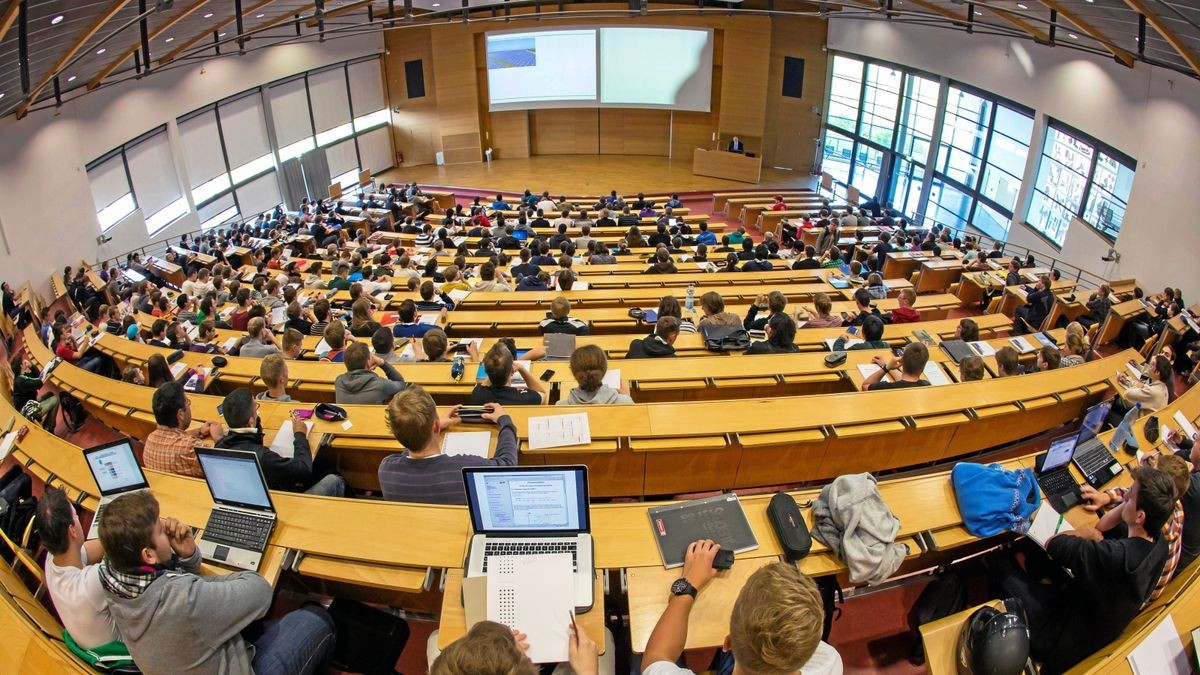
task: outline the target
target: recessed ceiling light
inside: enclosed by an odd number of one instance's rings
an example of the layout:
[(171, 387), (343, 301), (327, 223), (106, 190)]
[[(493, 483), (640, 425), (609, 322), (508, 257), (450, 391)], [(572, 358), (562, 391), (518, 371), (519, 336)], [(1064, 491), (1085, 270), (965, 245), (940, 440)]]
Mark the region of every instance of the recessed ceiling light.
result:
[(433, 2), (432, 7), (440, 7), (440, 3), (434, 3)]
[(165, 39), (165, 42), (168, 43), (172, 42), (174, 39), (173, 37), (169, 37)]
[(221, 37), (225, 37), (226, 35), (226, 33), (219, 33), (219, 38)]
[(0, 98), (3, 98), (4, 97), (4, 93), (0, 92)]
[(74, 81), (76, 78), (76, 76), (71, 76), (67, 78), (67, 81), (68, 83)]
[(974, 13), (977, 16), (982, 16), (982, 12), (977, 10), (975, 10)]
[(106, 52), (106, 48), (99, 48), (96, 53), (97, 55), (101, 55), (105, 53)]
[(1017, 3), (1017, 7), (1023, 10), (1027, 10), (1028, 6), (1022, 3)]
[(257, 14), (255, 18), (260, 18), (258, 19), (264, 18), (265, 14), (260, 14)]
[(205, 14), (204, 14), (203, 18), (211, 18), (213, 15), (214, 14), (210, 12)]
[(56, 25), (60, 23), (64, 20), (64, 16), (62, 15), (58, 15), (51, 19), (51, 25)]
[(1072, 39), (1073, 39), (1077, 40), (1079, 36), (1078, 35), (1073, 33), (1069, 33), (1068, 36)]

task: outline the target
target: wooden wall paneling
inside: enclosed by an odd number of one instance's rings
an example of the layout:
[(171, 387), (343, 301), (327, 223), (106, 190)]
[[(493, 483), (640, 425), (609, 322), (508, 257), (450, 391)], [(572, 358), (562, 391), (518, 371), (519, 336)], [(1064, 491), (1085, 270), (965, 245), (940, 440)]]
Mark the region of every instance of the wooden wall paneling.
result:
[(726, 22), (722, 53), (722, 84), (719, 129), (723, 136), (739, 135), (754, 138), (762, 138), (764, 129), (771, 39), (771, 21), (769, 17), (740, 17)]
[(432, 52), (437, 74), (435, 82), (442, 148), (447, 164), (483, 161), (474, 48), (469, 48), (473, 43), (473, 33), (469, 28), (455, 24), (432, 27)]
[(599, 154), (622, 154), (664, 156), (669, 155), (671, 111), (663, 110), (600, 108), (599, 113)]
[(598, 127), (599, 121), (597, 109), (570, 108), (566, 109), (546, 109), (529, 111), (529, 131), (532, 155), (599, 154)]
[[(825, 102), (825, 76), (828, 55), (820, 49), (827, 39), (827, 22), (814, 18), (792, 17), (776, 17), (772, 19), (770, 63), (767, 88), (765, 131), (762, 148), (765, 166), (790, 168), (802, 175), (811, 172), (815, 148), (813, 138), (820, 138), (822, 118), (820, 113), (812, 113), (813, 109), (822, 110)], [(802, 98), (785, 97), (781, 94), (785, 55), (805, 60)]]
[(529, 111), (506, 111), (490, 113), (490, 143), (494, 150), (494, 159), (527, 158), (531, 155)]
[[(392, 135), (395, 150), (405, 156), (403, 166), (434, 164), (439, 146), (440, 128), (436, 92), (434, 86), (435, 76), (430, 27), (423, 26), (385, 32), (384, 74), (387, 81), (388, 104), (393, 111)], [(408, 98), (404, 63), (414, 60), (421, 60), (426, 89), (425, 96), (413, 99)]]

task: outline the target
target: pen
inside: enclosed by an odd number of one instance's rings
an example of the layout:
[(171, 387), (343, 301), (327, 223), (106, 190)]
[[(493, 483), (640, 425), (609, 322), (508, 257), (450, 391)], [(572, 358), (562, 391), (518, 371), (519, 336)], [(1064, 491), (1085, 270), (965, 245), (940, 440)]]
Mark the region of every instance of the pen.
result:
[(569, 617), (571, 628), (574, 633), (578, 634), (575, 618), (574, 612), (569, 612)]
[(1062, 526), (1064, 522), (1064, 515), (1060, 514), (1055, 530), (1054, 534), (1056, 535), (1060, 533)]

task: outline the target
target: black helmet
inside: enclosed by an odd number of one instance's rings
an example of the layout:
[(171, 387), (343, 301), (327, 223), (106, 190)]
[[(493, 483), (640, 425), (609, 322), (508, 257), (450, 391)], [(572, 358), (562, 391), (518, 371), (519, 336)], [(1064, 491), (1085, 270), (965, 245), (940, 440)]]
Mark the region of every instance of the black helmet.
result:
[(1029, 654), (1029, 630), (1019, 601), (1009, 599), (1004, 602), (1010, 611), (1002, 612), (990, 606), (981, 607), (973, 613), (964, 624), (959, 635), (957, 652), (959, 675), (1016, 675), (1024, 671)]

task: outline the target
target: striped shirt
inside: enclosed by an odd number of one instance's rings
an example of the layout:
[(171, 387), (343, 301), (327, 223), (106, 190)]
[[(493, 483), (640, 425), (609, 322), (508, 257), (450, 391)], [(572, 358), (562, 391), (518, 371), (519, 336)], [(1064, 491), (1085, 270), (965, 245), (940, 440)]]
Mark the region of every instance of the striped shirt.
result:
[(408, 452), (390, 455), (382, 460), (378, 474), (384, 500), (418, 503), (454, 505), (466, 505), (466, 497), (461, 469), (465, 467), (486, 466), (512, 466), (518, 463), (516, 429), (510, 417), (506, 415), (498, 420), (498, 436), (494, 456), (489, 459), (466, 455), (451, 456), (439, 454), (424, 458), (412, 458)]

